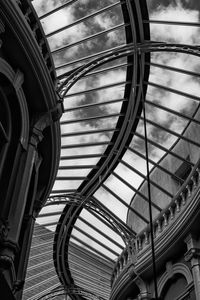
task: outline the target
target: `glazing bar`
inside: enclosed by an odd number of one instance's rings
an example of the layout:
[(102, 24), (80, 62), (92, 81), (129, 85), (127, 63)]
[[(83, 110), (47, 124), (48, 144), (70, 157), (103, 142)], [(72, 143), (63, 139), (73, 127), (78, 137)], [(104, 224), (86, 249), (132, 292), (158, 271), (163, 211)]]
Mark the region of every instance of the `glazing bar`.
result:
[(114, 244), (122, 250), (125, 248), (110, 237), (103, 232), (93, 225), (91, 224), (83, 218), (80, 216), (79, 215), (78, 219), (90, 227), (97, 232), (102, 235), (106, 238), (108, 239)]
[(77, 144), (65, 145), (61, 146), (61, 149), (67, 149), (74, 148), (89, 147), (98, 146), (107, 145), (111, 144), (109, 145), (113, 144), (109, 142), (111, 141), (106, 141), (108, 142), (101, 142), (91, 143)]
[[(122, 182), (128, 187), (132, 190), (147, 202), (148, 202), (148, 198), (144, 195), (137, 189), (132, 186), (132, 185), (127, 182), (121, 177), (116, 173), (114, 172), (111, 173)], [(152, 203), (152, 207), (153, 205), (154, 207), (155, 208), (160, 212), (162, 209), (154, 203)]]
[(89, 93), (104, 89), (111, 88), (125, 84), (131, 84), (131, 81), (122, 81), (120, 82), (113, 83), (111, 84), (105, 85), (98, 87), (89, 89), (74, 93), (70, 93), (66, 95), (65, 94), (64, 101), (67, 98), (76, 96)]
[(80, 135), (89, 135), (93, 134), (102, 133), (102, 134), (106, 132), (115, 132), (113, 131), (117, 132), (120, 130), (116, 128), (109, 128), (107, 129), (91, 130), (85, 131), (71, 132), (62, 134), (61, 137), (79, 136)]
[(102, 106), (102, 105), (104, 106), (119, 102), (126, 102), (129, 100), (127, 99), (122, 98), (120, 99), (116, 99), (103, 102), (99, 103), (92, 103), (78, 106), (65, 109), (64, 111), (65, 113), (71, 111), (82, 109), (95, 107), (98, 106)]
[[(153, 165), (169, 175), (174, 177), (177, 181), (178, 179), (178, 181), (183, 183), (184, 181), (184, 180), (168, 170), (158, 163), (160, 162), (157, 163), (149, 158), (149, 162)], [(132, 152), (145, 160), (146, 160), (145, 154), (144, 156), (141, 152), (138, 152), (138, 151), (134, 149), (129, 146), (128, 148), (127, 146), (127, 150), (131, 151)]]
[(60, 177), (62, 176), (58, 176), (57, 175), (56, 180), (60, 181), (67, 180), (77, 181), (75, 180), (80, 181), (78, 180), (82, 181), (80, 180), (88, 181), (88, 180), (87, 176), (73, 176), (75, 177), (71, 176), (66, 176)]
[(146, 103), (149, 105), (153, 106), (162, 110), (164, 110), (172, 114), (188, 120), (188, 121), (193, 122), (199, 125), (200, 125), (200, 121), (196, 119), (193, 118), (181, 113), (174, 110), (168, 108), (157, 103), (150, 101), (146, 99), (145, 102)]
[[(179, 134), (159, 124), (151, 120), (146, 118), (146, 122), (164, 131), (168, 132), (168, 133), (177, 137), (180, 139), (185, 141), (198, 147), (200, 147), (200, 144), (188, 138), (182, 134)], [(141, 116), (140, 115), (139, 119), (143, 120), (145, 119)]]
[(149, 65), (150, 66), (159, 68), (164, 69), (165, 69), (176, 72), (181, 73), (192, 76), (196, 77), (200, 77), (200, 73), (198, 73), (187, 70), (182, 69), (169, 66), (156, 63), (152, 62), (150, 63), (146, 62), (145, 65)]
[[(184, 162), (185, 162), (189, 165), (193, 166), (195, 165), (191, 162), (185, 159), (174, 152), (171, 151), (171, 149), (168, 149), (164, 147), (159, 144), (148, 138), (147, 139), (148, 143), (149, 143), (165, 152), (179, 159)], [(140, 134), (136, 132), (134, 132), (134, 134), (144, 140), (145, 140), (144, 136), (143, 136)]]
[(77, 192), (76, 191), (76, 189), (64, 189), (60, 190), (52, 190), (50, 195), (56, 194), (60, 194), (59, 196), (63, 196), (61, 194), (73, 193)]
[(153, 20), (149, 19), (151, 20), (143, 20), (143, 23), (150, 24), (157, 24), (170, 25), (185, 26), (189, 26), (200, 27), (200, 23), (198, 22), (185, 22), (175, 21), (159, 20)]
[(74, 4), (72, 3), (76, 2), (80, 0), (69, 0), (69, 1), (62, 5), (58, 7), (57, 7), (49, 12), (48, 12), (43, 15), (39, 17), (40, 20), (58, 11), (69, 5)]
[[(134, 172), (140, 176), (144, 179), (147, 180), (147, 176), (146, 176), (135, 168), (131, 166), (126, 162), (122, 160), (119, 161), (128, 168), (132, 170)], [(172, 197), (174, 196), (155, 182), (151, 180), (150, 179), (150, 183), (165, 194), (169, 197), (173, 198)]]
[(73, 229), (75, 229), (76, 230), (85, 236), (93, 241), (99, 245), (103, 248), (115, 255), (117, 256), (120, 254), (114, 251), (114, 250), (101, 242), (95, 238), (93, 237), (88, 233), (75, 225), (74, 224)]
[(86, 42), (96, 38), (100, 36), (108, 33), (114, 31), (118, 30), (125, 27), (129, 26), (131, 24), (120, 24), (118, 25), (100, 32), (94, 34), (81, 40), (63, 46), (51, 51), (52, 54), (55, 54), (60, 52), (64, 50), (66, 50), (70, 48)]
[(147, 81), (149, 82), (144, 82), (144, 84), (156, 87), (157, 88), (159, 88), (175, 94), (177, 94), (185, 97), (188, 98), (198, 101), (200, 101), (200, 98), (194, 95), (189, 94), (184, 92), (182, 92), (178, 90), (171, 88), (161, 85), (151, 82)]
[(75, 236), (73, 235), (71, 235), (71, 238), (77, 241), (84, 246), (89, 249), (96, 253), (107, 260), (113, 263), (115, 263), (115, 261), (106, 255), (96, 249), (83, 241)]
[(150, 222), (142, 215), (136, 210), (132, 208), (130, 204), (128, 204), (123, 200), (115, 193), (104, 184), (102, 184), (102, 188), (103, 188), (112, 195), (123, 204), (130, 210), (134, 213), (140, 218), (147, 224)]
[[(82, 76), (85, 78), (89, 78), (88, 77), (94, 76), (107, 72), (117, 69), (123, 68), (126, 67), (134, 65), (131, 63), (122, 63), (117, 65), (112, 66), (114, 65), (109, 66), (109, 67), (94, 71), (88, 73)], [(58, 81), (59, 79), (62, 84), (62, 80), (66, 78), (73, 70), (69, 71), (68, 71), (58, 76), (57, 77)]]
[(68, 29), (81, 23), (90, 18), (92, 18), (99, 14), (100, 14), (106, 11), (111, 9), (116, 6), (120, 4), (120, 1), (117, 1), (119, 2), (110, 5), (99, 10), (92, 13), (91, 14), (81, 18), (77, 20), (72, 23), (62, 27), (49, 33), (50, 34), (46, 34), (46, 38), (47, 38), (60, 32)]
[(93, 211), (91, 210), (89, 211), (87, 211), (91, 214), (101, 222), (104, 224), (114, 232), (118, 235), (119, 235), (118, 231), (107, 222), (106, 223), (105, 219), (102, 219), (104, 218)]
[(100, 153), (98, 154), (91, 154), (75, 155), (65, 156), (61, 156), (60, 160), (68, 160), (81, 159), (96, 158), (101, 157), (105, 157), (105, 155), (103, 155)]
[(93, 54), (87, 55), (89, 56), (82, 57), (73, 61), (71, 61), (55, 67), (56, 70), (66, 67), (68, 67), (68, 66), (82, 62), (86, 61), (84, 60), (89, 60), (102, 55), (105, 54), (109, 53), (115, 50), (119, 49), (123, 46), (125, 47), (126, 45), (125, 43), (124, 45), (118, 46), (104, 50)]
[(58, 170), (65, 170), (80, 169), (98, 169), (98, 166), (94, 165), (72, 165), (68, 166), (59, 166)]
[(73, 123), (76, 123), (90, 121), (99, 119), (103, 119), (117, 117), (124, 116), (124, 114), (119, 113), (116, 113), (108, 115), (96, 116), (86, 118), (78, 119), (74, 119), (66, 121), (61, 121), (60, 123), (61, 125), (65, 125)]

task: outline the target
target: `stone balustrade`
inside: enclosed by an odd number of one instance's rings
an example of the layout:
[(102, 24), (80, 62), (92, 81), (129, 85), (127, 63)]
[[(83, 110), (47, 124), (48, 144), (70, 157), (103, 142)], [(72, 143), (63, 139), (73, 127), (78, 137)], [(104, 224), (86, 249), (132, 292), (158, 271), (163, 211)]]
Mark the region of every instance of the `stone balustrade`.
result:
[[(161, 235), (165, 232), (165, 230), (171, 226), (176, 219), (191, 201), (194, 193), (200, 183), (200, 164), (198, 163), (189, 177), (182, 186), (178, 193), (174, 197), (169, 205), (164, 209), (160, 213), (154, 220), (153, 223), (154, 239)], [(127, 270), (130, 265), (136, 261), (137, 261), (137, 257), (144, 249), (150, 245), (150, 226), (147, 226), (138, 234), (136, 239), (135, 239), (131, 248), (135, 250), (128, 249), (131, 247), (126, 247), (118, 258), (118, 259), (114, 267), (112, 276), (111, 281), (111, 287), (115, 283), (116, 279), (123, 273), (123, 271)]]
[(45, 34), (41, 25), (38, 17), (32, 5), (30, 0), (16, 0), (17, 3), (20, 9), (24, 15), (34, 35), (39, 47), (41, 53), (44, 59), (44, 60), (54, 84), (56, 84), (56, 75), (53, 61), (48, 43), (46, 39)]

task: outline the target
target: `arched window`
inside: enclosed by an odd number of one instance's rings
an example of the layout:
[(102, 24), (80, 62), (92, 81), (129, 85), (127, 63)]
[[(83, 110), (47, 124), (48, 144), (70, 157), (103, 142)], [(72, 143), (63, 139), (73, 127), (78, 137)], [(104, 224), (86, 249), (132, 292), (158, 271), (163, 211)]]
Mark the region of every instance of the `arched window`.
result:
[(186, 278), (182, 275), (180, 274), (176, 274), (173, 278), (168, 280), (165, 285), (161, 294), (161, 299), (166, 300), (170, 300), (175, 299), (185, 292), (186, 286), (187, 286), (187, 282)]
[(193, 291), (194, 290), (193, 285), (193, 280), (192, 275), (190, 270), (186, 264), (180, 263), (172, 264), (171, 262), (167, 262), (166, 266), (166, 270), (161, 277), (158, 282), (158, 291), (159, 297), (163, 300), (174, 300), (178, 299), (182, 300), (186, 300), (189, 295), (191, 300), (195, 300), (195, 297)]

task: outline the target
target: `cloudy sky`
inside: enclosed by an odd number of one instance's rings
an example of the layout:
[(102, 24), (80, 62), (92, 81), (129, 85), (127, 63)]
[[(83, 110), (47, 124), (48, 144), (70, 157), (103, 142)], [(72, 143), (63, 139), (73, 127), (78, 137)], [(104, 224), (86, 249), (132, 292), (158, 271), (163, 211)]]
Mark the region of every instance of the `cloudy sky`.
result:
[[(98, 162), (99, 157), (77, 159), (78, 155), (102, 154), (105, 150), (107, 145), (110, 141), (120, 113), (124, 97), (127, 62), (127, 58), (122, 58), (102, 66), (76, 83), (65, 97), (64, 104), (66, 111), (61, 120), (62, 145), (67, 147), (62, 149), (60, 166), (68, 168), (61, 168), (58, 172), (58, 179), (55, 183), (54, 192), (59, 194), (59, 189), (66, 193), (70, 190), (76, 190), (87, 175)], [(103, 53), (118, 46), (126, 44), (125, 27), (120, 5), (117, 0), (105, 0), (101, 1), (91, 0), (68, 1), (64, 0), (34, 0), (33, 4), (39, 16), (49, 42), (58, 76), (70, 71)], [(197, 58), (184, 54), (163, 52), (151, 54), (151, 62), (149, 82), (146, 98), (146, 108), (147, 118), (168, 129), (181, 133), (187, 124), (187, 120), (179, 117), (163, 109), (154, 107), (151, 103), (165, 107), (188, 116), (192, 116), (199, 103), (186, 94), (199, 96), (200, 80), (193, 73), (200, 74), (200, 63)], [(149, 17), (151, 21), (150, 26), (151, 40), (154, 41), (195, 45), (200, 45), (200, 26), (191, 25), (187, 26), (181, 23), (199, 23), (200, 1), (196, 0), (148, 0)], [(128, 150), (122, 159), (124, 163), (120, 162), (114, 171), (118, 175), (125, 181), (121, 181), (112, 173), (104, 183), (107, 188), (101, 187), (96, 192), (94, 196), (126, 223), (127, 207), (109, 193), (109, 188), (128, 205), (134, 197), (136, 190), (144, 180), (134, 169), (146, 176), (146, 163), (142, 157)], [(177, 138), (173, 135), (148, 123), (147, 126), (148, 138), (168, 149), (175, 143)], [(161, 159), (165, 152), (149, 143), (149, 155), (152, 161), (157, 162)], [(144, 142), (137, 134), (133, 139), (130, 146), (141, 154), (145, 154)], [(82, 216), (111, 236), (113, 234), (86, 211), (83, 210)], [(99, 246), (93, 241), (74, 230), (75, 234), (94, 247), (97, 247), (108, 256), (115, 258), (113, 254)], [(94, 236), (94, 232), (79, 220), (76, 224)], [(144, 135), (144, 125), (141, 119), (136, 130), (138, 134)], [(51, 14), (44, 17), (48, 12), (68, 2), (72, 3)], [(108, 244), (106, 239), (96, 233), (95, 236), (102, 242)], [(98, 145), (81, 147), (77, 145), (98, 143)], [(109, 244), (111, 248), (120, 253), (119, 247)], [(181, 24), (165, 24), (166, 21), (175, 21)], [(122, 243), (121, 239), (115, 235), (116, 242)], [(175, 91), (182, 91), (186, 95), (182, 95)], [(181, 70), (188, 70), (188, 74), (181, 72)], [(167, 90), (166, 86), (172, 90)], [(73, 155), (73, 159), (68, 158)], [(142, 226), (146, 225), (143, 221)], [(67, 155), (68, 159), (64, 159)]]

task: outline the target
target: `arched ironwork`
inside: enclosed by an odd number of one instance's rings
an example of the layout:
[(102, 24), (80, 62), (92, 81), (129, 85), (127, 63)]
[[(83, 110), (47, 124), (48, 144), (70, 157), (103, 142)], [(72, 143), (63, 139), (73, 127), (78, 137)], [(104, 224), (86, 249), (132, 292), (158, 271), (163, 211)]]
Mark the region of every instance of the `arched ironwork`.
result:
[[(59, 87), (58, 91), (63, 98), (71, 87), (83, 76), (100, 65), (120, 57), (131, 55), (136, 52), (139, 56), (143, 53), (154, 52), (159, 52), (163, 51), (168, 52), (177, 52), (184, 53), (200, 57), (200, 48), (195, 46), (186, 45), (161, 43), (148, 42), (143, 44), (133, 45), (129, 45), (121, 47), (122, 48), (111, 52), (102, 57), (98, 58), (79, 68), (69, 75)], [(132, 248), (133, 244), (132, 241), (133, 237), (127, 236), (127, 228), (126, 231), (126, 235), (124, 235), (124, 227), (122, 232), (122, 229), (118, 222), (113, 222), (108, 213), (103, 207), (101, 203), (93, 200), (93, 199), (88, 197), (78, 199), (79, 203), (77, 209), (74, 208), (75, 203), (77, 207), (77, 202), (76, 195), (73, 202), (73, 211), (71, 206), (64, 217), (64, 221), (62, 221), (62, 225), (58, 232), (62, 232), (62, 234), (58, 233), (57, 240), (56, 239), (57, 250), (56, 250), (58, 257), (63, 257), (66, 250), (66, 241), (68, 240), (67, 236), (69, 235), (68, 228), (71, 232), (71, 228), (82, 208), (84, 207), (90, 210), (91, 209), (100, 214), (108, 221), (112, 223), (123, 238), (127, 247), (130, 247), (130, 251), (135, 251)], [(65, 278), (63, 267), (63, 258), (61, 258), (62, 262), (58, 263), (58, 261), (56, 262), (62, 269), (61, 273), (58, 266), (58, 274), (62, 274), (62, 281), (65, 281), (64, 276)], [(142, 90), (143, 88), (143, 78), (144, 77), (140, 76), (140, 84)], [(67, 286), (67, 281), (63, 284)], [(104, 181), (101, 179), (101, 185)]]
[[(75, 223), (81, 213), (83, 208), (99, 216), (103, 219), (121, 236), (128, 248), (135, 233), (113, 216), (109, 212), (101, 203), (98, 199), (95, 199), (94, 194), (100, 187), (118, 200), (141, 219), (146, 225), (149, 221), (142, 214), (137, 212), (132, 206), (121, 199), (117, 193), (107, 186), (105, 182), (109, 175), (113, 175), (132, 190), (135, 194), (147, 202), (149, 198), (142, 194), (140, 189), (136, 189), (126, 182), (121, 175), (113, 170), (120, 163), (127, 167), (147, 181), (149, 177), (137, 170), (137, 167), (131, 166), (121, 158), (126, 149), (146, 160), (145, 155), (130, 145), (131, 139), (134, 135), (142, 141), (145, 140), (150, 145), (154, 145), (159, 149), (173, 156), (182, 162), (186, 163), (192, 168), (195, 164), (188, 159), (156, 142), (136, 131), (138, 120), (146, 121), (153, 126), (161, 126), (155, 122), (150, 120), (141, 114), (142, 110), (141, 102), (148, 85), (152, 85), (148, 81), (148, 68), (154, 65), (148, 58), (148, 54), (152, 52), (172, 52), (183, 53), (199, 57), (200, 53), (200, 47), (183, 44), (159, 42), (150, 41), (146, 33), (144, 38), (142, 28), (145, 23), (147, 32), (150, 22), (147, 16), (137, 16), (136, 11), (139, 11), (140, 1), (131, 1), (129, 0), (117, 2), (122, 4), (126, 21), (124, 27), (127, 33), (127, 45), (118, 47), (113, 50), (106, 50), (105, 53), (93, 54), (85, 58), (81, 58), (79, 62), (93, 60), (81, 66), (58, 76), (59, 83), (57, 91), (59, 97), (64, 99), (66, 97), (65, 101), (74, 94), (69, 94), (69, 91), (74, 84), (85, 76), (92, 76), (92, 71), (106, 63), (116, 60), (123, 57), (128, 57), (127, 68), (134, 70), (133, 74), (123, 83), (128, 89), (128, 93), (126, 93), (126, 112), (122, 117), (123, 108), (117, 116), (122, 122), (112, 129), (106, 129), (116, 134), (109, 143), (105, 143), (108, 151), (103, 154), (96, 154), (92, 156), (100, 159), (97, 165), (88, 165), (84, 166), (92, 169), (92, 173), (85, 177), (77, 176), (82, 182), (78, 189), (71, 191), (66, 188), (58, 190), (53, 190), (51, 196), (48, 200), (47, 205), (56, 204), (67, 204), (57, 228), (55, 241), (54, 254), (55, 263), (58, 275), (65, 287), (70, 287), (76, 280), (70, 272), (70, 267), (68, 263), (67, 251), (72, 229), (76, 227)], [(145, 99), (145, 104), (156, 108), (163, 109), (172, 113), (178, 117), (183, 117), (189, 122), (194, 122), (199, 125), (199, 121), (192, 116), (188, 116), (155, 103)], [(183, 183), (183, 179), (178, 174), (174, 174), (160, 164), (149, 158), (149, 162), (155, 167)], [(149, 181), (154, 186), (163, 194), (173, 199), (172, 193), (150, 178)], [(199, 143), (166, 128), (163, 129), (167, 132), (171, 133), (177, 137), (199, 147)], [(73, 178), (59, 174), (57, 180), (67, 180)], [(78, 155), (64, 156), (61, 159), (78, 158)], [(161, 212), (162, 208), (152, 203), (157, 211)], [(92, 157), (87, 154), (79, 155), (82, 158), (88, 158)], [(63, 50), (59, 48), (52, 51), (52, 53), (58, 53)], [(75, 3), (78, 0), (70, 0), (63, 7), (71, 3)], [(57, 70), (64, 69), (64, 64), (57, 67)], [(161, 66), (176, 71), (173, 67)], [(56, 31), (46, 35), (51, 37)], [(61, 166), (59, 170), (65, 170), (65, 166)], [(76, 293), (72, 293), (72, 297), (76, 298)], [(45, 18), (48, 14), (41, 16), (41, 19)], [(133, 42), (132, 37), (136, 37), (136, 41)], [(81, 296), (90, 297), (86, 294)], [(80, 133), (87, 134), (87, 131)], [(52, 196), (57, 193), (59, 196)], [(77, 23), (82, 21), (77, 19)], [(72, 66), (74, 62), (69, 62)], [(187, 73), (192, 75), (192, 71)], [(60, 9), (58, 6), (55, 11)], [(65, 27), (73, 26), (70, 24)], [(141, 25), (135, 25), (136, 22)], [(68, 46), (62, 46), (63, 49)], [(197, 96), (195, 100), (199, 101)], [(65, 124), (64, 120), (61, 126)]]
[(122, 46), (115, 50), (111, 51), (105, 55), (103, 55), (76, 69), (69, 73), (70, 72), (65, 73), (60, 76), (60, 80), (62, 80), (57, 90), (57, 91), (62, 99), (75, 83), (85, 75), (94, 69), (106, 63), (111, 61), (122, 57), (131, 55), (134, 53), (139, 53), (137, 54), (152, 52), (159, 52), (163, 51), (168, 52), (175, 52), (184, 53), (196, 56), (200, 56), (200, 46), (194, 46), (183, 44), (172, 44), (161, 42), (154, 42), (150, 41), (145, 43), (137, 44), (127, 44), (126, 46)]

